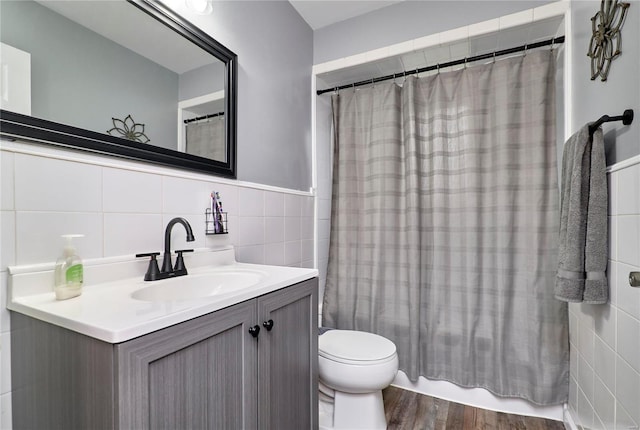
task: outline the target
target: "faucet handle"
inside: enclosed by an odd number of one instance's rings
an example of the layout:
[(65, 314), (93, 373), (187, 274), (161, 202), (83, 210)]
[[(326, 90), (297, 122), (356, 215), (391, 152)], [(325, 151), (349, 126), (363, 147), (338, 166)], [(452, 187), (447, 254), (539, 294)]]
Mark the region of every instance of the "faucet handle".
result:
[(136, 258), (147, 257), (152, 257), (152, 259), (156, 256), (160, 255), (160, 252), (154, 252), (150, 253), (145, 253), (135, 254)]
[(184, 274), (187, 274), (185, 265), (184, 264), (183, 253), (189, 252), (193, 252), (193, 249), (185, 249), (181, 250), (176, 250), (177, 255), (176, 262), (174, 267), (174, 271), (182, 273), (184, 270)]
[(150, 281), (157, 280), (159, 276), (160, 272), (157, 261), (156, 257), (161, 254), (158, 252), (154, 252), (152, 253), (148, 253), (136, 254), (136, 258), (145, 257), (151, 257), (150, 259), (148, 268), (144, 278), (145, 281)]

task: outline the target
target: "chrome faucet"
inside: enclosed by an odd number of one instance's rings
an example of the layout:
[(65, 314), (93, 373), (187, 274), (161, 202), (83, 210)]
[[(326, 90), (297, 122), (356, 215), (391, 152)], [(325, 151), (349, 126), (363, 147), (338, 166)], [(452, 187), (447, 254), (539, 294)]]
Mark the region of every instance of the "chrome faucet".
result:
[(137, 254), (136, 257), (150, 257), (149, 265), (144, 278), (145, 281), (151, 281), (164, 279), (172, 277), (187, 275), (187, 270), (184, 264), (183, 253), (193, 251), (193, 249), (176, 250), (177, 256), (175, 267), (171, 261), (171, 232), (174, 225), (179, 223), (183, 225), (187, 234), (186, 239), (189, 243), (195, 240), (191, 227), (187, 220), (180, 217), (172, 219), (168, 224), (165, 231), (164, 252), (163, 259), (162, 270), (158, 269), (158, 264), (156, 258), (160, 253), (158, 252), (141, 254)]

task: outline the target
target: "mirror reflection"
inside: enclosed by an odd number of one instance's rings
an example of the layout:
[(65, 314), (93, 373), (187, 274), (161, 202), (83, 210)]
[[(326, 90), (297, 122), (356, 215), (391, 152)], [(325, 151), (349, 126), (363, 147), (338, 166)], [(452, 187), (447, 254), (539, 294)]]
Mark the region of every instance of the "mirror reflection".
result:
[(3, 52), (10, 52), (11, 47), (28, 54), (30, 73), (30, 100), (10, 106), (3, 103), (3, 109), (89, 130), (225, 162), (228, 158), (225, 134), (225, 64), (126, 1), (3, 1), (0, 25)]

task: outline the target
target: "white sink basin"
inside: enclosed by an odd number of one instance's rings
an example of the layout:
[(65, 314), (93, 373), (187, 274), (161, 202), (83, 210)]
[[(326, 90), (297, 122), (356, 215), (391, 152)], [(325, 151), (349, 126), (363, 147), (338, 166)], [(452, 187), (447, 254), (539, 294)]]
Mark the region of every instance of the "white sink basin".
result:
[(150, 302), (179, 301), (216, 297), (235, 293), (255, 285), (265, 278), (266, 274), (258, 271), (244, 270), (213, 270), (205, 273), (191, 274), (175, 278), (151, 282), (148, 286), (135, 291), (130, 295), (133, 299)]

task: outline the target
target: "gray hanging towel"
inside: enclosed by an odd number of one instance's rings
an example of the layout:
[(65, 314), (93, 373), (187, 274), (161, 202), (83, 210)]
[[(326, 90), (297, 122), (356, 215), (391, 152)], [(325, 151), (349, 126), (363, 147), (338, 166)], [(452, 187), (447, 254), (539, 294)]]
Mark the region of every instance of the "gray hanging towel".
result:
[(598, 128), (591, 139), (589, 132), (589, 125), (585, 125), (565, 143), (563, 158), (561, 200), (559, 257), (555, 288), (555, 297), (560, 300), (571, 302), (581, 302), (595, 304), (607, 303), (608, 297), (608, 284), (605, 272), (608, 258), (607, 233), (608, 224), (607, 213), (608, 200), (603, 135), (602, 130)]

